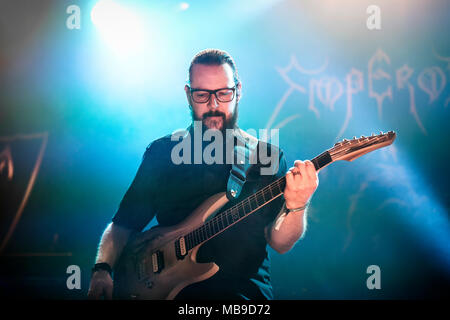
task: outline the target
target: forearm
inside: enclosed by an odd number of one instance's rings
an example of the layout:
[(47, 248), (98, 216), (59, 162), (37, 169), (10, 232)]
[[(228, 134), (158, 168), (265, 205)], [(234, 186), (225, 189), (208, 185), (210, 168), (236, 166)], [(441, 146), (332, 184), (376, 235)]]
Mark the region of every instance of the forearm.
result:
[(301, 211), (295, 212), (291, 212), (286, 215), (280, 215), (274, 222), (268, 231), (267, 238), (269, 245), (275, 250), (280, 253), (284, 253), (288, 252), (303, 235), (306, 228), (306, 223), (307, 209)]
[(96, 259), (96, 263), (108, 263), (113, 268), (116, 262), (128, 240), (131, 233), (131, 230), (112, 223), (108, 225), (103, 234), (100, 242)]

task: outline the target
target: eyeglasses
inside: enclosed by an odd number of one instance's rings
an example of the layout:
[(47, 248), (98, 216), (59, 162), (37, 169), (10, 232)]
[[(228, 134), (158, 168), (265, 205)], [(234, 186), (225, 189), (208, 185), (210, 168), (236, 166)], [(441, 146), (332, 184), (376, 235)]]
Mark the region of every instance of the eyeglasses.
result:
[(235, 95), (236, 88), (235, 86), (231, 88), (223, 88), (215, 90), (197, 89), (193, 89), (189, 87), (190, 91), (190, 94), (195, 103), (206, 103), (210, 100), (211, 96), (211, 94), (214, 94), (216, 98), (219, 102), (229, 102), (233, 100)]

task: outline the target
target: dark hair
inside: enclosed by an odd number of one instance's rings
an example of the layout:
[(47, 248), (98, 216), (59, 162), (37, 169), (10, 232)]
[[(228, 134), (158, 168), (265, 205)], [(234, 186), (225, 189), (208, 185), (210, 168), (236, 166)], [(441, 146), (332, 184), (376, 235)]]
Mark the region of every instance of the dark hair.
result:
[(230, 54), (225, 51), (217, 49), (205, 49), (196, 54), (190, 63), (188, 83), (192, 82), (191, 81), (193, 65), (197, 64), (212, 65), (221, 65), (226, 63), (229, 64), (233, 71), (233, 76), (235, 84), (237, 84), (240, 82), (236, 66), (234, 61)]

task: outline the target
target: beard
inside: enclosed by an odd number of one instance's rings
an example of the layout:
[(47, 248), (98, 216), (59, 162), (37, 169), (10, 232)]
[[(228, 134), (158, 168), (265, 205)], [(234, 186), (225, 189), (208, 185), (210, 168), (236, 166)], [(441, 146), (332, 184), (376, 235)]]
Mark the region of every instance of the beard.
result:
[(205, 113), (200, 117), (197, 117), (193, 110), (192, 106), (190, 109), (191, 117), (192, 121), (202, 121), (203, 132), (211, 128), (206, 126), (205, 121), (206, 120), (211, 120), (208, 118), (215, 117), (221, 117), (222, 119), (222, 127), (220, 131), (225, 134), (227, 129), (235, 129), (237, 124), (238, 116), (238, 103), (236, 103), (236, 105), (234, 109), (234, 111), (229, 119), (227, 119), (225, 114), (219, 111), (214, 111), (212, 110)]

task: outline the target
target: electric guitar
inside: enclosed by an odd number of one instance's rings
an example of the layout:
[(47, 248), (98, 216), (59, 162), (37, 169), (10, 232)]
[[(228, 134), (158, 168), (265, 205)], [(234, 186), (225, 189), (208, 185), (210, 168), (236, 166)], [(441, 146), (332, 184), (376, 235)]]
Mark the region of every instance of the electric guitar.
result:
[[(116, 265), (114, 276), (114, 297), (121, 299), (173, 299), (182, 289), (191, 284), (205, 280), (213, 276), (220, 269), (214, 262), (206, 263), (196, 263), (196, 255), (201, 245), (273, 200), (282, 195), (287, 181), (284, 176), (226, 210), (218, 213), (223, 206), (228, 202), (225, 192), (218, 193), (205, 200), (197, 209), (182, 222), (177, 225), (169, 227), (155, 227), (147, 231), (134, 234), (127, 243)], [(351, 161), (367, 153), (392, 144), (396, 136), (395, 132), (390, 131), (377, 135), (343, 140), (311, 160), (317, 171), (336, 161), (341, 160)]]

